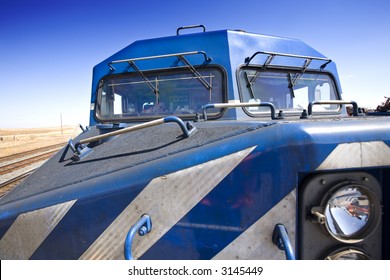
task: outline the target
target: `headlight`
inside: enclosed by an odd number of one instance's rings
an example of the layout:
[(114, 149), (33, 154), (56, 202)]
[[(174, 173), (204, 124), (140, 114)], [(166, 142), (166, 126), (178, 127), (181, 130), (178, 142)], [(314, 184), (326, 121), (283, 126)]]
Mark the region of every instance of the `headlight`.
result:
[(380, 219), (381, 206), (379, 201), (375, 194), (367, 188), (363, 186), (355, 184), (348, 184), (348, 185), (334, 188), (330, 191), (330, 195), (321, 204), (323, 205), (324, 213), (323, 214), (325, 218), (324, 223), (325, 228), (333, 238), (345, 243), (355, 243), (360, 242), (374, 231), (378, 224)]
[[(303, 259), (382, 259), (382, 187), (378, 180), (372, 175), (366, 172), (334, 172), (332, 173), (318, 173), (309, 177), (299, 186), (298, 195), (298, 227), (299, 233), (298, 238), (298, 258)], [(335, 253), (334, 248), (343, 248)]]
[(325, 259), (328, 260), (369, 260), (371, 259), (368, 255), (364, 253), (359, 250), (354, 249), (350, 249), (346, 248), (348, 249), (340, 249), (329, 254)]

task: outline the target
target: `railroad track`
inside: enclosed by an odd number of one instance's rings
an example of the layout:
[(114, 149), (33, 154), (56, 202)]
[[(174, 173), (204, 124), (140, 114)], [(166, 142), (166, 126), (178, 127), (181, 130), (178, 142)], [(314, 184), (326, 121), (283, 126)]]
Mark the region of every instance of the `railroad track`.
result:
[[(10, 156), (0, 158), (0, 177), (3, 176), (3, 180), (6, 179), (4, 182), (0, 183), (0, 197), (4, 196), (7, 193), (15, 187), (20, 183), (27, 177), (37, 169), (37, 163), (39, 166), (39, 162), (43, 162), (51, 157), (66, 144), (62, 143), (58, 144), (36, 149), (22, 153), (15, 154)], [(31, 168), (26, 171), (27, 166), (34, 165), (35, 163), (35, 168)]]
[(31, 170), (30, 170), (15, 177), (0, 184), (0, 197), (4, 196), (7, 193), (11, 190), (27, 177), (37, 169), (35, 168)]
[(45, 160), (49, 158), (54, 154), (55, 154), (57, 150), (53, 151), (51, 151), (35, 156), (5, 165), (1, 166), (0, 169), (0, 175), (3, 175), (12, 172), (17, 169), (19, 169), (37, 162)]
[(0, 164), (6, 162), (12, 161), (19, 158), (28, 156), (33, 155), (38, 153), (56, 149), (58, 150), (65, 146), (67, 144), (65, 143), (59, 143), (61, 144), (57, 144), (44, 147), (28, 151), (20, 153), (17, 153), (9, 156), (1, 157), (0, 160)]

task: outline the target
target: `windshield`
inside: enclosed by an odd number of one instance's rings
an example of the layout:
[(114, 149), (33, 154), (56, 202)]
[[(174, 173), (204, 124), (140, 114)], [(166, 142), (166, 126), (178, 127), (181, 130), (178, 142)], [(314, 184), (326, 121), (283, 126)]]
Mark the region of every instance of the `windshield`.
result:
[[(339, 99), (331, 76), (325, 73), (303, 73), (298, 71), (270, 70), (262, 71), (261, 68), (250, 67), (245, 67), (240, 70), (239, 75), (239, 83), (242, 102), (272, 102), (276, 109), (280, 109), (284, 111), (297, 111), (302, 112), (303, 109), (307, 109), (310, 102), (316, 101), (335, 100)], [(313, 107), (313, 111), (333, 112), (339, 109), (339, 105), (322, 105)], [(250, 107), (246, 110), (251, 114), (258, 114), (264, 112), (268, 108), (256, 107)]]
[[(169, 115), (174, 115), (179, 116), (185, 119), (194, 119), (196, 114), (202, 112), (201, 107), (209, 103), (220, 103), (225, 101), (223, 75), (221, 69), (206, 67), (208, 68), (196, 69), (197, 73), (196, 75), (188, 69), (171, 70), (167, 70), (159, 72), (144, 72), (140, 75), (134, 72), (126, 74), (107, 76), (101, 80), (99, 86), (96, 113), (98, 119), (103, 122), (113, 122), (142, 121), (146, 119), (162, 117)], [(210, 117), (217, 116), (221, 113), (221, 109), (214, 109), (210, 111)]]

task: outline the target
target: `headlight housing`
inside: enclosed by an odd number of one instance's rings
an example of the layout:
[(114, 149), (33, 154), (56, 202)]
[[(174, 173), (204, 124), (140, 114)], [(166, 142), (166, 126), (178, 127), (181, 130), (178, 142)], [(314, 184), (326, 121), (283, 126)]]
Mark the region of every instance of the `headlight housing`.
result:
[(333, 251), (324, 258), (327, 260), (368, 260), (372, 259), (369, 256), (358, 249), (350, 248), (341, 248), (334, 251)]
[(374, 232), (380, 221), (381, 207), (379, 200), (374, 192), (362, 185), (356, 183), (348, 184), (340, 184), (331, 189), (328, 194), (321, 203), (323, 209), (324, 221), (323, 225), (326, 230), (332, 237), (341, 242), (346, 243), (357, 243), (362, 241), (367, 237)]
[[(382, 194), (380, 185), (373, 175), (363, 172), (345, 172), (341, 173), (335, 173), (317, 174), (307, 179), (299, 190), (299, 249), (298, 253), (300, 258), (309, 259), (352, 259), (381, 258), (381, 230)], [(354, 244), (353, 252), (351, 247), (345, 247), (346, 244)], [(337, 254), (328, 251), (332, 248), (336, 248)]]

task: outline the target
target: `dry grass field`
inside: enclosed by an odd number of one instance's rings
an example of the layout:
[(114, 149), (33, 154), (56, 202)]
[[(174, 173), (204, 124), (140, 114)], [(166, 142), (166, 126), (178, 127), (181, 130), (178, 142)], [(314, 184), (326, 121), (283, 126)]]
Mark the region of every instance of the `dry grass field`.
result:
[(61, 143), (66, 143), (69, 139), (74, 137), (81, 132), (80, 128), (76, 126), (67, 126), (62, 128), (62, 132), (60, 127), (50, 128), (39, 128), (17, 129), (0, 129), (0, 158), (19, 153), (21, 153), (36, 149)]

